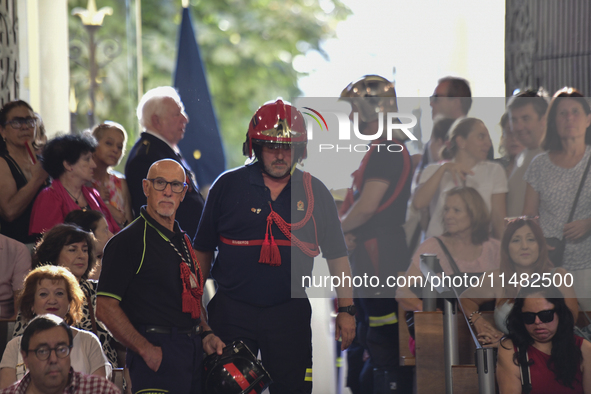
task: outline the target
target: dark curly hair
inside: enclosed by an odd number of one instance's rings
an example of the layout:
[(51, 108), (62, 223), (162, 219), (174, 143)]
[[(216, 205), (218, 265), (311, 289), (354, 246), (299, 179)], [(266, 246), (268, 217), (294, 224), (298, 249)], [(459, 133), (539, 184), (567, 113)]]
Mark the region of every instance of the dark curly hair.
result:
[[(591, 114), (591, 108), (589, 103), (582, 93), (573, 88), (565, 87), (555, 93), (551, 102), (548, 108), (547, 117), (547, 123), (546, 134), (542, 143), (542, 149), (549, 151), (559, 151), (563, 149), (562, 142), (557, 129), (556, 125), (557, 109), (560, 102), (567, 98), (578, 102), (582, 107), (586, 115)], [(591, 145), (591, 126), (589, 126), (586, 131), (585, 138), (585, 145)]]
[(77, 163), (82, 154), (95, 151), (97, 144), (96, 138), (86, 132), (80, 135), (69, 134), (56, 137), (49, 141), (43, 151), (43, 167), (53, 179), (58, 179), (65, 171), (63, 163), (65, 161), (71, 165)]
[[(513, 358), (514, 364), (519, 365), (527, 363), (526, 358), (527, 349), (534, 344), (534, 340), (529, 334), (523, 321), (522, 309), (526, 298), (534, 296), (544, 298), (553, 305), (558, 321), (557, 331), (551, 340), (552, 344), (551, 356), (548, 362), (548, 367), (555, 375), (556, 380), (565, 386), (573, 388), (575, 377), (582, 361), (582, 352), (576, 344), (574, 333), (574, 319), (572, 313), (565, 303), (565, 299), (560, 290), (555, 287), (540, 288), (524, 287), (519, 293), (512, 310), (507, 318), (508, 337), (518, 349)], [(528, 363), (533, 366), (533, 360)]]
[(82, 276), (82, 280), (88, 279), (89, 274), (94, 267), (96, 260), (94, 248), (93, 236), (76, 225), (70, 224), (58, 224), (45, 233), (37, 245), (33, 257), (33, 268), (48, 264), (56, 265), (60, 254), (64, 246), (80, 242), (86, 242), (88, 249), (88, 266), (85, 272)]

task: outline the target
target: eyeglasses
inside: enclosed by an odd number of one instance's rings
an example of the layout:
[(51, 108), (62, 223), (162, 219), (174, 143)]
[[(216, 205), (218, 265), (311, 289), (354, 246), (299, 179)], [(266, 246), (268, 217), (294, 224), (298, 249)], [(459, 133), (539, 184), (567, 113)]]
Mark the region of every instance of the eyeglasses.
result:
[(39, 360), (44, 361), (49, 358), (52, 351), (55, 351), (56, 357), (62, 359), (68, 356), (72, 347), (67, 345), (59, 345), (53, 349), (47, 346), (42, 346), (36, 349), (29, 349), (28, 352), (34, 352), (36, 356)]
[(26, 118), (20, 117), (16, 117), (11, 120), (6, 122), (4, 126), (9, 125), (13, 128), (16, 129), (20, 129), (24, 126), (27, 125), (32, 128), (36, 127), (37, 122), (37, 118), (27, 117)]
[(522, 315), (524, 323), (530, 325), (535, 323), (536, 315), (542, 323), (548, 323), (554, 321), (554, 316), (555, 310), (553, 309), (551, 310), (544, 310), (536, 313), (532, 312), (523, 312)]
[(162, 178), (156, 178), (152, 179), (145, 179), (151, 181), (155, 190), (160, 191), (164, 191), (167, 187), (170, 183), (171, 188), (174, 193), (182, 193), (187, 184), (188, 183), (176, 181), (169, 182)]

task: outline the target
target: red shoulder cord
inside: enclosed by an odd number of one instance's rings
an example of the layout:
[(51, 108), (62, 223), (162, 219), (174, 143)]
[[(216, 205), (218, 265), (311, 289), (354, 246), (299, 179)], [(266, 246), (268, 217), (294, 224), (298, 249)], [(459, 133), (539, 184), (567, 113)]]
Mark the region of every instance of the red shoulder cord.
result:
[(192, 319), (196, 319), (200, 317), (201, 311), (201, 301), (203, 293), (203, 286), (204, 280), (201, 268), (191, 244), (188, 235), (184, 234), (186, 246), (193, 261), (193, 267), (195, 272), (191, 272), (189, 265), (183, 260), (180, 264), (180, 276), (183, 284), (182, 301), (182, 311), (188, 313), (190, 312)]
[[(353, 180), (352, 187), (348, 189), (347, 194), (339, 212), (340, 216), (344, 216), (355, 202), (354, 195), (354, 190), (361, 190), (363, 185), (363, 176), (370, 157), (373, 152), (376, 148), (375, 144), (381, 142), (379, 140), (374, 141), (370, 149), (363, 158), (359, 168), (352, 173)], [(403, 155), (403, 170), (392, 196), (377, 209), (376, 213), (381, 212), (394, 202), (402, 190), (410, 173), (411, 167), (410, 156), (407, 151)], [(403, 145), (399, 141), (393, 140), (391, 141)]]
[[(302, 220), (294, 224), (288, 223), (278, 214), (272, 208), (270, 203), (271, 213), (267, 216), (267, 221), (265, 238), (262, 245), (259, 262), (275, 266), (281, 266), (281, 258), (278, 246), (276, 243), (272, 234), (272, 224), (275, 223), (281, 231), (293, 245), (297, 246), (302, 252), (308, 256), (313, 257), (319, 255), (316, 225), (315, 220), (313, 216), (314, 200), (311, 183), (311, 175), (307, 172), (303, 172), (303, 178), (304, 188), (308, 205), (305, 216)], [(291, 233), (292, 229), (297, 230), (302, 228), (311, 218), (314, 226), (316, 240), (314, 249), (307, 247), (304, 243)]]

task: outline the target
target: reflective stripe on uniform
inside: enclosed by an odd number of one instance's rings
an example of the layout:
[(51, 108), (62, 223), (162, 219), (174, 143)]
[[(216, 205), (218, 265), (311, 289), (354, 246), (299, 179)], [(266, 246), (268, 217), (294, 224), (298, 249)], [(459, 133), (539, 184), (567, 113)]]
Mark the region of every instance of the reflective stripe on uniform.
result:
[(397, 316), (395, 312), (391, 312), (393, 313), (387, 315), (381, 316), (369, 316), (369, 326), (372, 327), (376, 327), (398, 323), (398, 321)]
[(307, 368), (306, 370), (305, 377), (304, 381), (312, 381), (312, 368)]

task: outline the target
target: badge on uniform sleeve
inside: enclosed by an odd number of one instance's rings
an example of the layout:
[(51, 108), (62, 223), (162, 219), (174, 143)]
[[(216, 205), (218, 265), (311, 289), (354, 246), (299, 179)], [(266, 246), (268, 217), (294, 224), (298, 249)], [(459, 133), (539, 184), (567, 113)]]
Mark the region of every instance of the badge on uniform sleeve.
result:
[(304, 211), (304, 202), (300, 200), (300, 201), (297, 202), (297, 210), (300, 211)]

